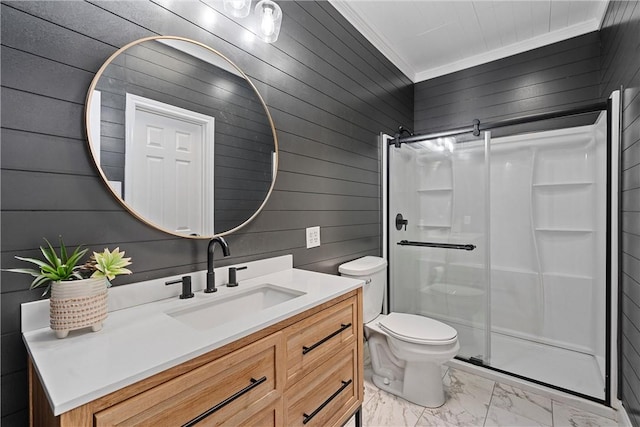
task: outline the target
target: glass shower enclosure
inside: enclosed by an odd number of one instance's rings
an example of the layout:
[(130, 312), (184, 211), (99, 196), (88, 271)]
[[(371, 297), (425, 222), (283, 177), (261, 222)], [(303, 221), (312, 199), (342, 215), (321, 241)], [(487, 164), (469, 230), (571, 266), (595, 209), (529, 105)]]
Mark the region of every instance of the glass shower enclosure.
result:
[[(390, 189), (389, 195), (390, 209), (390, 259), (392, 311), (420, 314), (446, 322), (458, 330), (460, 347), (460, 357), (487, 360), (490, 347), (487, 343), (486, 324), (489, 313), (487, 309), (489, 260), (488, 243), (489, 211), (487, 177), (487, 153), (484, 138), (458, 143), (453, 136), (403, 145), (398, 148), (391, 148), (389, 153)], [(459, 297), (459, 301), (450, 301), (452, 295)]]
[(458, 358), (599, 401), (606, 400), (607, 364), (607, 271), (609, 233), (608, 190), (607, 115), (605, 110), (591, 124), (531, 132), (502, 131), (502, 136), (492, 136), (491, 131), (480, 132), (479, 136), (462, 135), (436, 138), (388, 146), (388, 218), (389, 310), (424, 315), (451, 325), (458, 331), (460, 347)]

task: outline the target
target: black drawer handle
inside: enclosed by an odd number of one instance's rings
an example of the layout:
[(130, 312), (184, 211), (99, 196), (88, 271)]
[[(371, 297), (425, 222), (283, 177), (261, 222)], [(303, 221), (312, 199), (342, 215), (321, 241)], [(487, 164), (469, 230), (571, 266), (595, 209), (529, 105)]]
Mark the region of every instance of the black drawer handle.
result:
[(352, 379), (346, 381), (342, 381), (342, 386), (335, 392), (323, 403), (316, 409), (310, 414), (303, 413), (303, 424), (306, 424), (326, 406), (345, 389), (352, 383)]
[(251, 384), (227, 398), (213, 407), (201, 414), (182, 426), (183, 427), (189, 427), (193, 426), (235, 400), (244, 394), (250, 391), (254, 388), (263, 383), (267, 381), (267, 377), (263, 375), (263, 377), (257, 380), (253, 378), (250, 378)]
[(302, 349), (302, 353), (303, 355), (313, 350), (335, 336), (339, 334), (343, 331), (351, 327), (352, 323), (347, 323), (349, 324), (341, 324), (341, 328), (337, 330), (319, 341), (309, 347), (303, 346)]

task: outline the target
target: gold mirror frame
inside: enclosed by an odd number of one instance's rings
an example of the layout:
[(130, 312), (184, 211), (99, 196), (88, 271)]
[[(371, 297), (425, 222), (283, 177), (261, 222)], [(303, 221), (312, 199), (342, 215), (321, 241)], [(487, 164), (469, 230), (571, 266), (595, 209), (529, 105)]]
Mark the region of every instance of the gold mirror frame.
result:
[[(94, 77), (88, 90), (85, 107), (85, 129), (90, 153), (95, 166), (105, 185), (111, 193), (129, 213), (144, 223), (156, 229), (175, 236), (193, 239), (209, 239), (213, 237), (227, 235), (237, 231), (252, 221), (262, 210), (266, 204), (274, 188), (278, 167), (278, 140), (272, 117), (264, 100), (251, 80), (237, 65), (220, 52), (202, 43), (186, 38), (175, 36), (153, 36), (136, 40), (124, 46), (111, 55), (100, 68)], [(99, 156), (95, 152), (91, 129), (91, 105), (94, 92), (99, 81), (107, 67), (112, 64), (118, 56), (132, 47), (148, 41), (160, 41), (169, 40), (191, 43), (204, 49), (219, 57), (229, 65), (242, 77), (253, 91), (263, 108), (273, 137), (272, 174), (271, 183), (263, 201), (254, 213), (242, 223), (228, 230), (218, 232), (214, 229), (214, 235), (208, 236), (199, 236), (180, 234), (153, 222), (141, 214), (121, 197), (111, 186), (108, 179), (99, 162)]]

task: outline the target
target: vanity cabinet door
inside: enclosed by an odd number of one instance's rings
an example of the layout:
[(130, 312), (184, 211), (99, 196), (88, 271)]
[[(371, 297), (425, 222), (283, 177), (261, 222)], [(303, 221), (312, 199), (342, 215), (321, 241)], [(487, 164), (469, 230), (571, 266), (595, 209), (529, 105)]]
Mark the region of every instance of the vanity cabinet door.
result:
[(285, 393), (285, 426), (328, 426), (341, 425), (346, 421), (345, 413), (349, 416), (356, 410), (360, 403), (358, 388), (361, 381), (357, 367), (357, 348), (355, 343), (343, 349), (317, 368), (313, 375), (308, 375), (290, 387)]
[[(259, 418), (269, 417), (271, 407), (272, 419), (276, 420), (274, 407), (281, 396), (282, 380), (277, 378), (276, 366), (283, 355), (282, 334), (276, 333), (164, 383), (147, 391), (95, 414), (95, 426), (132, 425), (147, 425), (151, 426), (168, 425), (229, 425), (252, 424), (251, 419), (254, 415)], [(235, 416), (241, 414), (240, 418)]]
[(287, 356), (287, 375), (288, 383), (293, 383), (306, 375), (317, 367), (329, 357), (344, 348), (349, 347), (356, 341), (358, 322), (357, 298), (353, 297), (340, 302), (300, 321), (285, 329)]

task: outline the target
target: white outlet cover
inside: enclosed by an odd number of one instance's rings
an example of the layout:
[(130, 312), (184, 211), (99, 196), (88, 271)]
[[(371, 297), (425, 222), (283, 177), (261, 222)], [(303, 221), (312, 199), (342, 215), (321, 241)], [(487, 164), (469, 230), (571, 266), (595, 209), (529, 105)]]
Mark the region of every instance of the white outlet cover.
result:
[(319, 225), (314, 227), (310, 227), (306, 228), (306, 246), (307, 248), (311, 248), (320, 246), (320, 229)]

